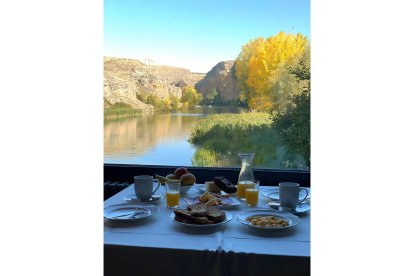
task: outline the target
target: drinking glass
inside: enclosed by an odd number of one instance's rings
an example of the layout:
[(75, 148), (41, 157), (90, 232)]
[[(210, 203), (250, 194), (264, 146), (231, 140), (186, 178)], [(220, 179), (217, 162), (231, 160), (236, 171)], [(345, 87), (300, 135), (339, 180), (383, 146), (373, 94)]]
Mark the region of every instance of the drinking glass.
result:
[(167, 207), (170, 208), (175, 208), (179, 206), (180, 194), (180, 184), (182, 184), (178, 181), (168, 181), (165, 183), (166, 191), (166, 197)]
[(259, 192), (259, 186), (260, 182), (256, 180), (252, 180), (250, 184), (247, 184), (250, 186), (246, 186), (245, 191), (245, 195), (246, 203), (249, 207), (253, 207), (257, 206), (258, 202)]

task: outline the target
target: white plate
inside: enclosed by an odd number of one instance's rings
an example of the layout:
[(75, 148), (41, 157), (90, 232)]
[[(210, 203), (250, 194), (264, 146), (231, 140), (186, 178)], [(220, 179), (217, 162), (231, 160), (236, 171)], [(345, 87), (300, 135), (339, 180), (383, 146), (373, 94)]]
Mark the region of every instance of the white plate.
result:
[(128, 197), (123, 198), (123, 200), (129, 203), (150, 203), (155, 202), (159, 200), (164, 197), (162, 195), (156, 194), (152, 195), (150, 199), (147, 201), (141, 201), (140, 199), (136, 198), (136, 196), (137, 195), (133, 194)]
[(233, 217), (232, 214), (226, 211), (224, 211), (226, 215), (226, 219), (223, 221), (219, 223), (213, 224), (189, 224), (181, 222), (175, 220), (175, 216), (174, 212), (171, 213), (170, 218), (173, 221), (178, 224), (193, 228), (209, 228), (218, 226), (226, 223), (232, 220)]
[[(215, 206), (218, 207), (220, 209), (231, 209), (237, 207), (241, 205), (241, 202), (235, 198), (231, 197), (226, 197), (222, 199), (231, 203), (229, 204)], [(204, 204), (198, 200), (198, 197), (194, 197), (196, 198), (184, 198), (184, 200), (188, 205), (199, 204)]]
[[(288, 211), (294, 214), (301, 214), (310, 211), (310, 205), (303, 203), (299, 203), (296, 208), (296, 209), (292, 211)], [(284, 209), (280, 206), (280, 203), (276, 202), (269, 202), (267, 205), (272, 208), (279, 211), (284, 211)], [(286, 209), (285, 210), (287, 211)]]
[[(276, 187), (271, 189), (262, 191), (261, 195), (262, 194), (265, 197), (278, 201), (280, 200), (279, 195), (279, 187)], [(305, 198), (306, 194), (304, 191), (300, 191), (299, 196), (299, 201), (303, 200)], [(310, 199), (310, 189), (306, 189), (308, 190), (308, 198), (306, 199)]]
[[(203, 193), (206, 192), (205, 186), (204, 185), (202, 186), (196, 186), (196, 189)], [(224, 192), (220, 191), (221, 194), (224, 194), (222, 193)]]
[[(207, 191), (206, 190), (204, 186), (196, 186), (195, 188), (201, 192), (203, 193)], [(224, 192), (225, 191), (220, 191), (221, 195), (225, 194), (228, 194)], [(234, 195), (237, 193), (231, 193), (229, 194), (227, 195)], [(211, 191), (210, 193), (212, 193)]]
[[(237, 215), (236, 219), (241, 223), (255, 229), (258, 229), (270, 231), (276, 231), (278, 230), (290, 228), (295, 226), (301, 222), (300, 218), (290, 213), (281, 212), (277, 212), (273, 210), (269, 210), (267, 209), (265, 210), (256, 210), (246, 211), (238, 215)], [(247, 217), (248, 218), (252, 216), (273, 216), (277, 218), (281, 218), (287, 220), (289, 224), (288, 226), (284, 227), (263, 227), (252, 225), (251, 222), (247, 221)]]
[(135, 221), (140, 220), (153, 215), (157, 214), (159, 210), (156, 206), (148, 204), (134, 204), (131, 203), (127, 204), (119, 204), (111, 205), (105, 208), (104, 209), (104, 218), (115, 221)]

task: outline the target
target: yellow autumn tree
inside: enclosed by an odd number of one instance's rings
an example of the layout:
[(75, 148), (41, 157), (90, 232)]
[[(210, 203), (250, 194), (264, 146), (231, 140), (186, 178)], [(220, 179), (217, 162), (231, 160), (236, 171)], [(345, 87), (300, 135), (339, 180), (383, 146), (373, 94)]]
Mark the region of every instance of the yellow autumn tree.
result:
[(242, 51), (236, 60), (236, 75), (240, 83), (242, 90), (241, 100), (245, 100), (250, 108), (257, 110), (263, 110), (267, 111), (272, 108), (271, 91), (275, 80), (280, 79), (277, 74), (284, 72), (286, 67), (299, 56), (309, 47), (309, 43), (306, 37), (301, 34), (287, 34), (281, 32), (276, 35), (267, 38), (266, 40), (261, 37), (251, 41), (242, 47)]
[(247, 85), (245, 81), (249, 75), (249, 62), (252, 56), (255, 55), (255, 51), (263, 46), (266, 40), (262, 37), (251, 40), (246, 44), (242, 46), (242, 50), (235, 62), (236, 64), (236, 76), (239, 82), (241, 89), (241, 101), (247, 101), (249, 95), (252, 91)]

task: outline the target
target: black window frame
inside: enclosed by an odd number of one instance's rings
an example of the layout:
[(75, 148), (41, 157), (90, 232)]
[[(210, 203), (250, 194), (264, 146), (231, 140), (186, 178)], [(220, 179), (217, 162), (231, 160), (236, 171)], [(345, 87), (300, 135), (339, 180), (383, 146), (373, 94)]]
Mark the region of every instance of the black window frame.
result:
[[(139, 175), (155, 175), (153, 174), (166, 175), (172, 173), (178, 166), (154, 165), (115, 164), (104, 163), (104, 182), (113, 181), (128, 182), (132, 183), (134, 176)], [(296, 170), (278, 170), (254, 168), (253, 169), (256, 179), (259, 180), (262, 186), (276, 186), (281, 182), (294, 182), (298, 183), (303, 187), (310, 187), (310, 171)], [(195, 175), (197, 179), (197, 183), (203, 183), (206, 181), (211, 180), (215, 176), (223, 176), (230, 180), (233, 183), (237, 183), (240, 168), (230, 167), (206, 167), (184, 166)]]

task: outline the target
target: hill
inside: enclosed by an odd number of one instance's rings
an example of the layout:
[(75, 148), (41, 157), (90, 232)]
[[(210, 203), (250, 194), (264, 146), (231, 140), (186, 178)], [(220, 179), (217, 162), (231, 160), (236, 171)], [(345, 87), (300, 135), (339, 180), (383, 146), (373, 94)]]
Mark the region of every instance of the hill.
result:
[(205, 76), (203, 74), (193, 73), (189, 70), (182, 68), (168, 66), (152, 65), (138, 60), (132, 59), (109, 57), (104, 57), (104, 99), (106, 106), (118, 103), (124, 103), (129, 105), (136, 109), (140, 109), (144, 112), (150, 112), (154, 110), (154, 107), (139, 100), (136, 96), (145, 93), (157, 96), (162, 99), (173, 96), (181, 98), (182, 92), (182, 87), (187, 85), (192, 86)]
[(220, 98), (223, 103), (238, 99), (240, 95), (240, 88), (237, 82), (235, 75), (235, 70), (234, 61), (230, 60), (220, 62), (216, 65), (208, 72), (204, 78), (195, 84), (195, 88), (196, 88), (198, 92), (202, 93), (204, 98), (206, 98), (207, 94), (215, 88)]

